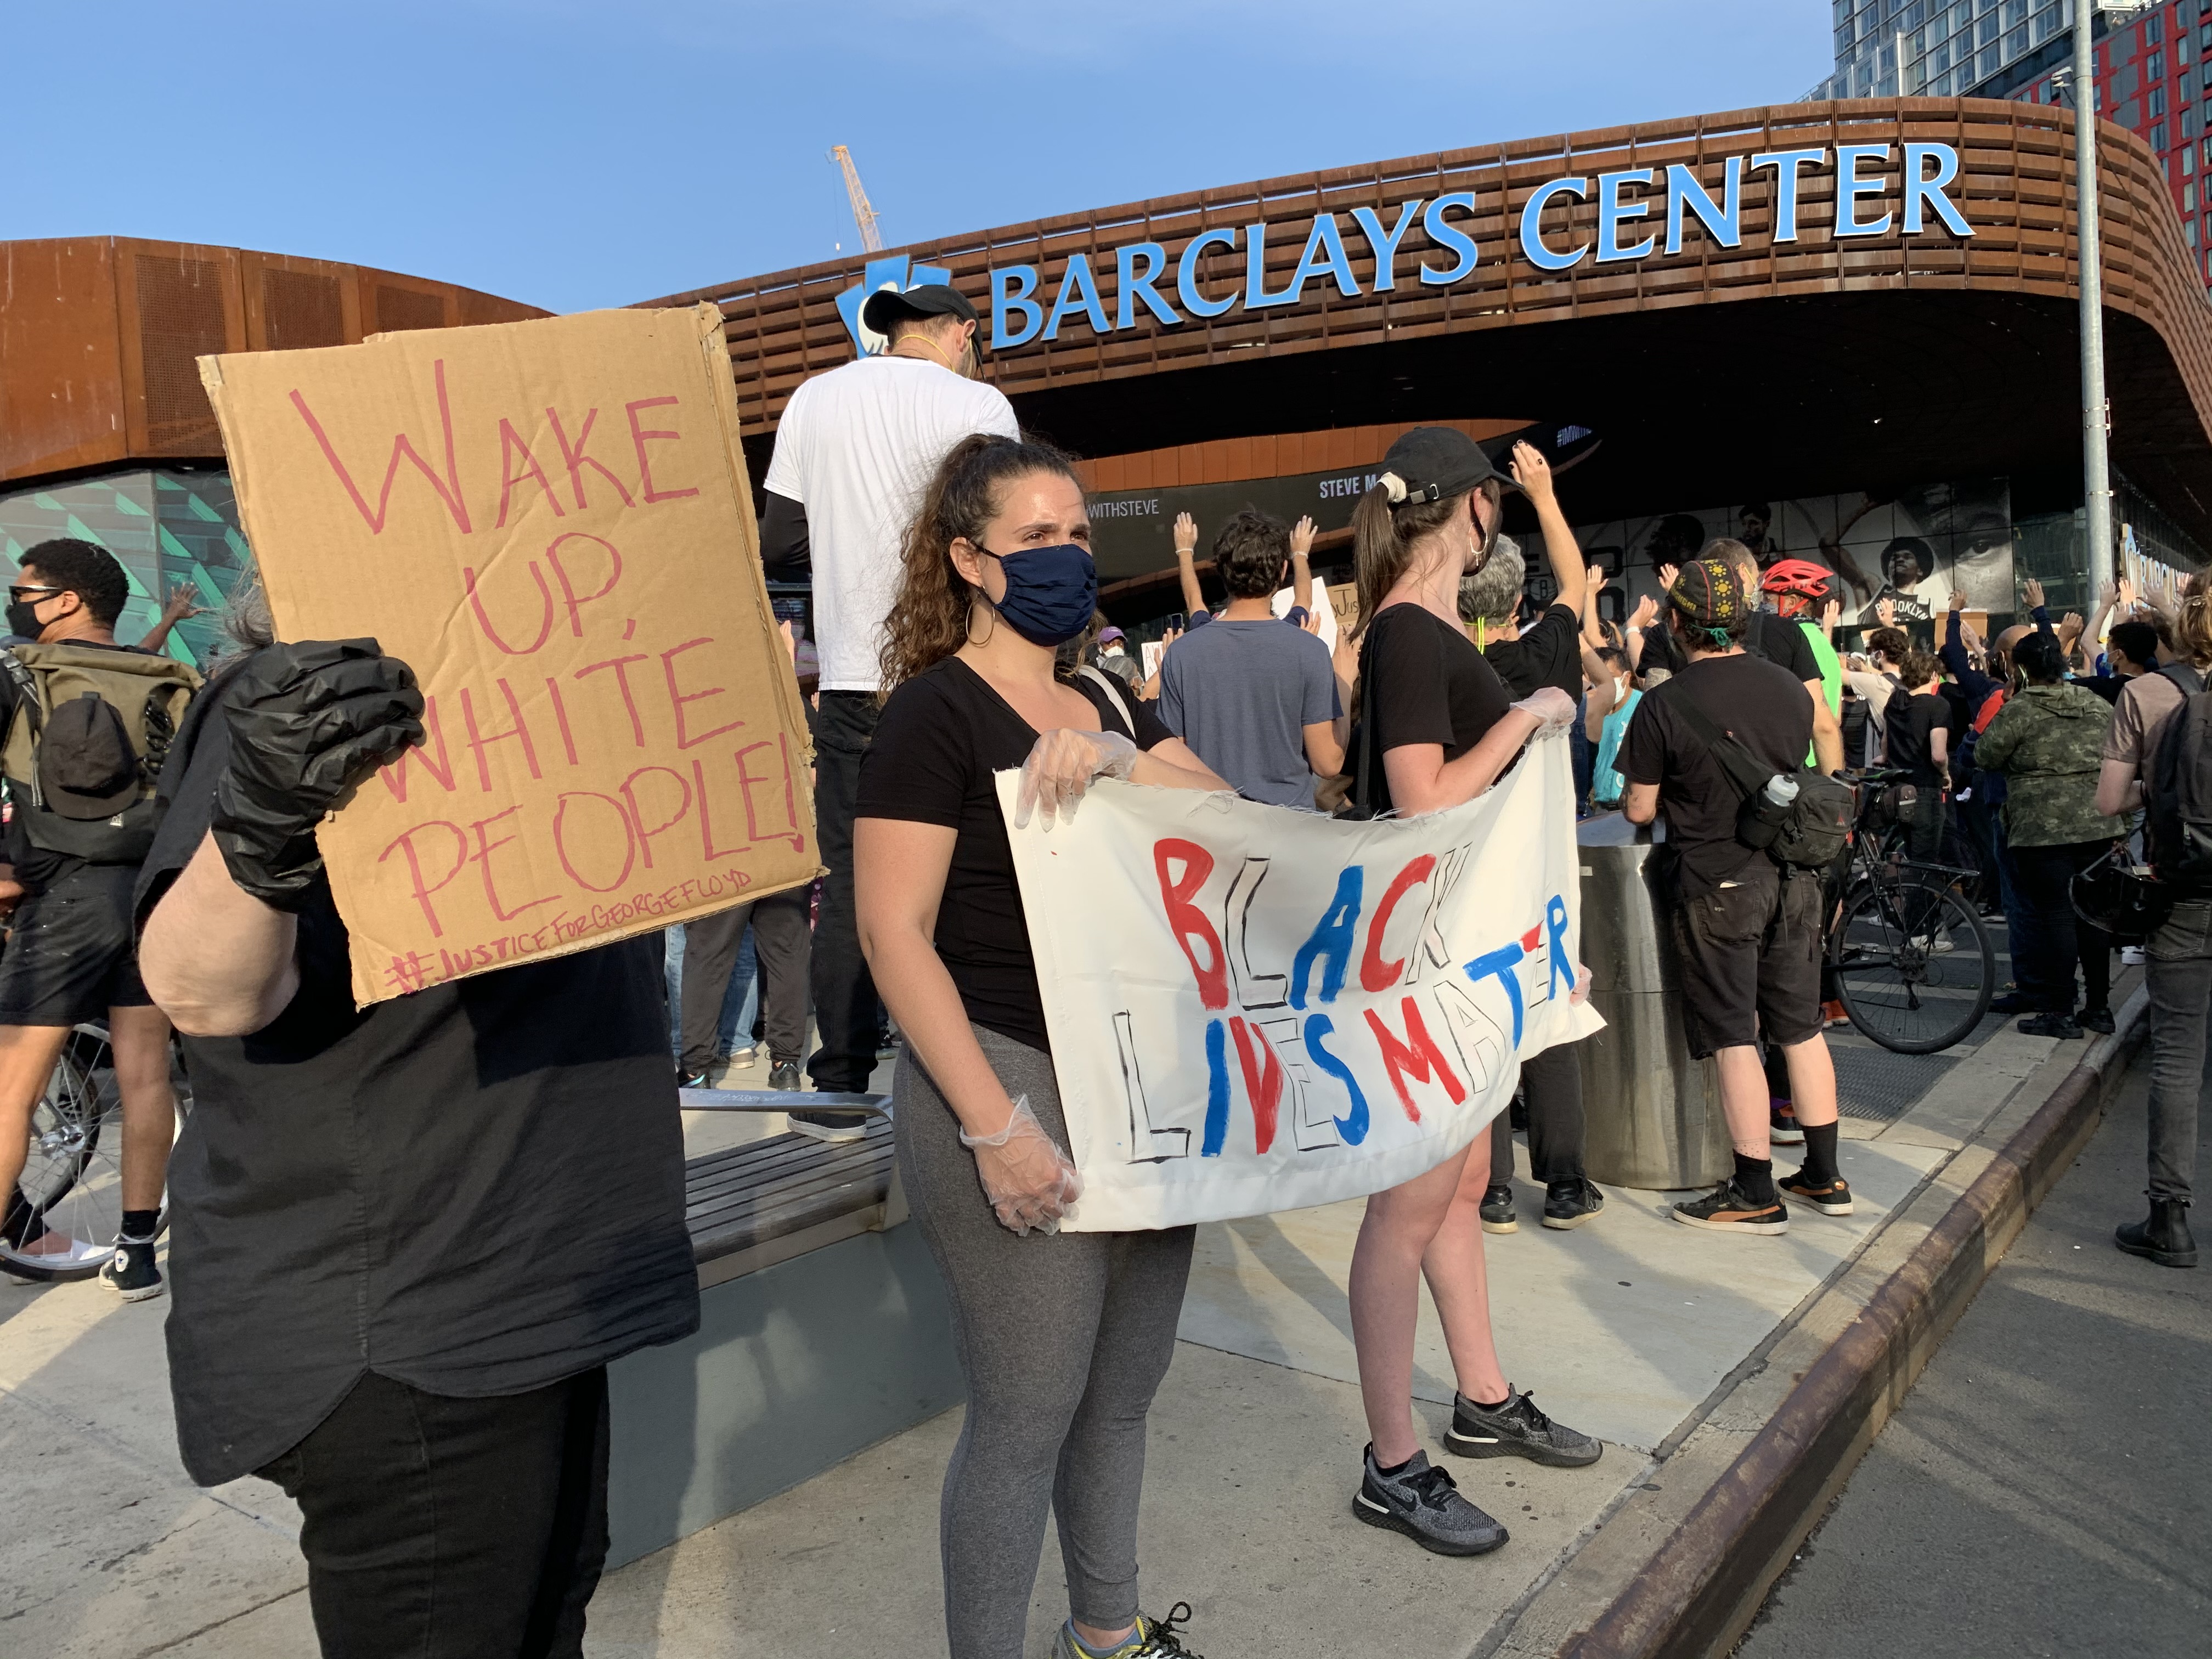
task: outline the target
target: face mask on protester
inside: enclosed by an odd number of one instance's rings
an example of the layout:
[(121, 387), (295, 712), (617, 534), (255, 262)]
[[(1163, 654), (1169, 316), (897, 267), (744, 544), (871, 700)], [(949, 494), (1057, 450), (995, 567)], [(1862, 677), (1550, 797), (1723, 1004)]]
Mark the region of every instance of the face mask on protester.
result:
[(1014, 631), (1032, 644), (1053, 648), (1082, 633), (1097, 609), (1097, 584), (1095, 563), (1090, 551), (1072, 544), (1001, 556), (980, 548), (986, 556), (998, 560), (1006, 576), (1006, 592), (993, 607)]
[(11, 634), (34, 641), (40, 635), (44, 626), (38, 617), (36, 603), (26, 601), (10, 601), (5, 608), (5, 624)]

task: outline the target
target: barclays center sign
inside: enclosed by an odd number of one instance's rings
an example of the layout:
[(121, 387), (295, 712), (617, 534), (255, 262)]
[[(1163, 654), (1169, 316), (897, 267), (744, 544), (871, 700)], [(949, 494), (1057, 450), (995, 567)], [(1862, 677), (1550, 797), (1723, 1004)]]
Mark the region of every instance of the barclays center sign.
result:
[[(1474, 275), (1486, 256), (1465, 222), (1477, 212), (1476, 192), (1462, 191), (1404, 201), (1381, 212), (1366, 207), (1316, 215), (1307, 230), (1299, 259), (1279, 288), (1267, 286), (1267, 223), (1201, 230), (1174, 252), (1152, 240), (1125, 244), (1107, 254), (1071, 253), (1048, 299), (1036, 264), (996, 265), (990, 270), (990, 345), (1000, 351), (1058, 339), (1064, 327), (1080, 323), (1102, 337), (1146, 325), (1170, 325), (1299, 304), (1310, 284), (1331, 285), (1346, 299), (1408, 289), (1449, 289)], [(1771, 246), (1799, 241), (1799, 206), (1807, 182), (1831, 172), (1834, 179), (1834, 238), (1843, 240), (1933, 232), (1966, 239), (1974, 234), (1953, 198), (1960, 161), (1954, 146), (1933, 142), (1790, 149), (1725, 158), (1717, 198), (1686, 165), (1633, 168), (1550, 179), (1530, 194), (1517, 216), (1519, 252), (1537, 270), (1561, 274), (1582, 265), (1625, 264), (1683, 250), (1693, 219), (1702, 235), (1724, 249), (1741, 246), (1746, 175), (1771, 179)], [(870, 267), (863, 283), (841, 297), (840, 307), (862, 351), (880, 349), (858, 329), (859, 302), (876, 289), (949, 280), (941, 270)], [(1547, 207), (1595, 203), (1595, 234), (1569, 246), (1565, 233), (1542, 225)], [(1242, 279), (1201, 272), (1201, 260), (1243, 253)]]

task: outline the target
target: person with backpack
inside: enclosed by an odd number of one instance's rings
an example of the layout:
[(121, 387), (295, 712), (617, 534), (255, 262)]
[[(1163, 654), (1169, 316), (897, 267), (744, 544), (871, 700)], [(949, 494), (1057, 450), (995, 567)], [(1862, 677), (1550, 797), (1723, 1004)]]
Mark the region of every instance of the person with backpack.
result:
[[(1753, 611), (1750, 596), (1731, 561), (1711, 556), (1682, 567), (1668, 592), (1668, 621), (1689, 664), (1641, 702), (1621, 749), (1625, 817), (1643, 824), (1665, 812), (1672, 854), (1672, 920), (1689, 1044), (1694, 1057), (1716, 1059), (1735, 1171), (1707, 1196), (1674, 1206), (1676, 1219), (1697, 1227), (1771, 1237), (1788, 1231), (1786, 1195), (1830, 1215), (1850, 1214), (1854, 1199), (1837, 1167), (1838, 1098), (1820, 1000), (1824, 913), (1819, 866), (1832, 859), (1849, 816), (1844, 786), (1802, 765), (1814, 737), (1813, 709), (1787, 670), (1744, 651), (1743, 638)], [(1778, 1183), (1772, 1177), (1770, 1094), (1758, 1047), (1762, 1039), (1783, 1051), (1805, 1154), (1800, 1171)], [(1787, 846), (1798, 800), (1826, 805), (1834, 819), (1819, 846)]]
[[(0, 960), (0, 1272), (9, 1252), (33, 1258), (109, 1256), (100, 1277), (129, 1302), (161, 1296), (165, 1285), (154, 1257), (176, 1107), (170, 1082), (168, 1019), (154, 1006), (138, 972), (131, 923), (131, 890), (161, 816), (155, 792), (161, 762), (201, 677), (186, 664), (117, 643), (112, 630), (131, 591), (124, 568), (109, 551), (85, 540), (53, 539), (29, 548), (9, 593), (6, 624), (18, 643), (0, 649), (0, 769), (9, 797), (0, 912), (12, 910), (12, 933)], [(76, 1024), (107, 1022), (122, 1112), (120, 1235), (112, 1242), (70, 1239), (49, 1230), (18, 1186), (27, 1156), (30, 1116)]]
[[(2112, 718), (2111, 708), (2096, 695), (2065, 680), (2065, 650), (2053, 636), (2037, 632), (2020, 641), (2013, 653), (2019, 688), (1978, 737), (1975, 760), (1983, 771), (2002, 774), (2007, 782), (2002, 819), (2020, 908), (2010, 931), (2019, 991), (2033, 1012), (2018, 1026), (2023, 1033), (2071, 1040), (2087, 1030), (2108, 1034), (2115, 1029), (2109, 1001), (2111, 939), (2103, 930), (2076, 919), (2070, 894), (2073, 878), (2104, 856), (2125, 830), (2117, 817), (2100, 812), (2095, 799), (2100, 759)], [(2078, 956), (2086, 1000), (2077, 1021), (2075, 1012), (2075, 963)]]
[(2174, 1268), (2197, 1266), (2197, 1249), (2188, 1223), (2197, 1146), (2197, 1115), (2205, 1065), (2208, 1018), (2212, 1017), (2212, 872), (2190, 855), (2212, 831), (2212, 702), (2203, 690), (2212, 673), (2212, 595), (2201, 574), (2185, 586), (2172, 623), (2172, 661), (2129, 679), (2118, 701), (2104, 746), (2095, 802), (2098, 811), (2118, 816), (2146, 808), (2146, 856), (2171, 906), (2146, 942), (2151, 1057), (2148, 1122), (2148, 1218), (2118, 1227), (2114, 1242), (2122, 1250)]

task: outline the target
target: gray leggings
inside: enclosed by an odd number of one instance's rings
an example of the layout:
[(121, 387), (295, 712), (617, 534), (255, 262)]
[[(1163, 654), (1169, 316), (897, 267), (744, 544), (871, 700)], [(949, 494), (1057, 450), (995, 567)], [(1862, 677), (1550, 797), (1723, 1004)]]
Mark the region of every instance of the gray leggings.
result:
[[(1082, 1623), (1114, 1630), (1132, 1623), (1138, 1609), (1136, 1535), (1149, 1405), (1170, 1363), (1194, 1230), (1018, 1237), (1000, 1224), (983, 1194), (972, 1153), (958, 1143), (957, 1116), (909, 1052), (901, 1056), (893, 1089), (898, 1165), (908, 1202), (946, 1283), (968, 1399), (965, 1423), (948, 1467), (941, 1502), (940, 1534), (948, 1637), (952, 1659), (1020, 1659), (1048, 1506), (1057, 1516), (1073, 1616)], [(1065, 1149), (1068, 1142), (1049, 1055), (978, 1026), (974, 1035), (1010, 1097), (1025, 1093), (1044, 1131)]]

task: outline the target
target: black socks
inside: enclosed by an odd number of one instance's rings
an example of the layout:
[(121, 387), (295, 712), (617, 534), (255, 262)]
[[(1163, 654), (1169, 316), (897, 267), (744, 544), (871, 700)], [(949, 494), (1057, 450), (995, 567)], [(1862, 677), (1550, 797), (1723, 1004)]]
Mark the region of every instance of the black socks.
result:
[(1736, 1152), (1734, 1155), (1735, 1169), (1735, 1183), (1744, 1196), (1756, 1202), (1771, 1203), (1777, 1201), (1778, 1196), (1772, 1182), (1772, 1164), (1771, 1159), (1753, 1159)]
[(1833, 1121), (1821, 1126), (1801, 1125), (1805, 1139), (1802, 1174), (1807, 1181), (1815, 1186), (1828, 1185), (1838, 1178), (1838, 1139), (1839, 1122)]
[(121, 1212), (121, 1237), (133, 1242), (151, 1242), (159, 1230), (160, 1218), (158, 1210), (126, 1210)]

